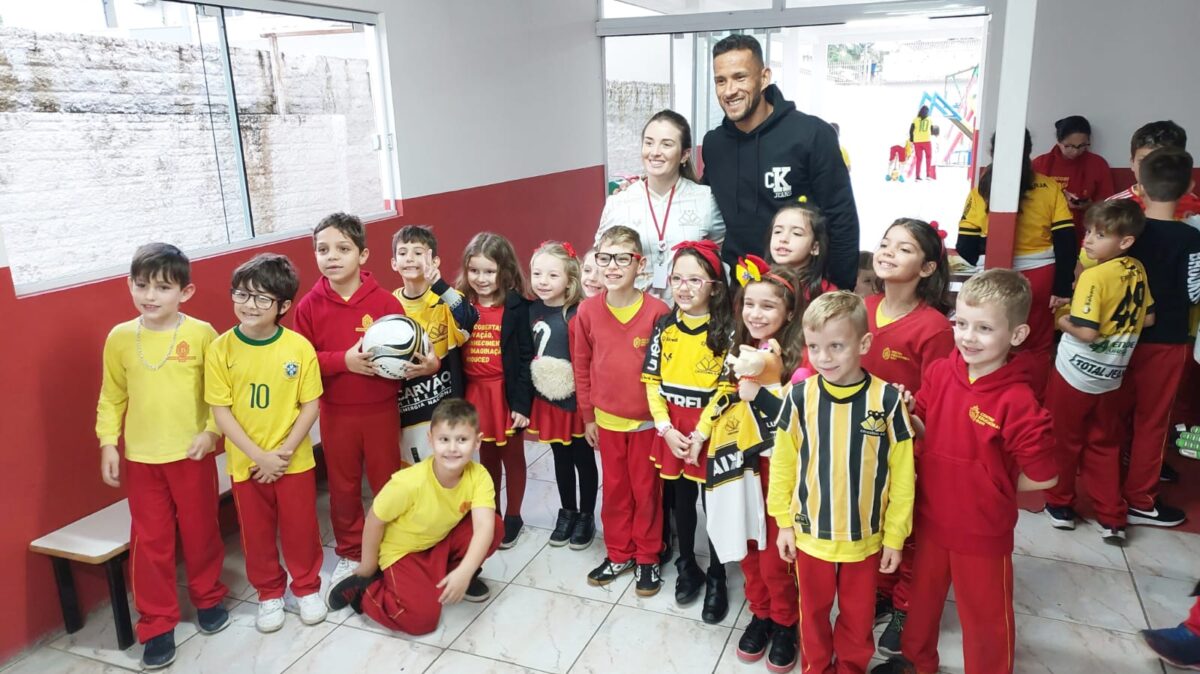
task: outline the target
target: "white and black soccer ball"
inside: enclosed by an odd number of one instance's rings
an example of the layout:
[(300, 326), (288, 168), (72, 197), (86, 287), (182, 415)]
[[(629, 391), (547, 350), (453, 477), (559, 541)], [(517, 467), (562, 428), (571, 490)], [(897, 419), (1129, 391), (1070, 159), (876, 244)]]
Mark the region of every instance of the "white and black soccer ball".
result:
[(380, 317), (369, 327), (364, 335), (361, 347), (362, 351), (371, 355), (372, 366), (378, 375), (390, 379), (403, 379), (416, 354), (427, 355), (429, 348), (428, 339), (422, 327), (415, 320), (403, 315), (394, 314)]

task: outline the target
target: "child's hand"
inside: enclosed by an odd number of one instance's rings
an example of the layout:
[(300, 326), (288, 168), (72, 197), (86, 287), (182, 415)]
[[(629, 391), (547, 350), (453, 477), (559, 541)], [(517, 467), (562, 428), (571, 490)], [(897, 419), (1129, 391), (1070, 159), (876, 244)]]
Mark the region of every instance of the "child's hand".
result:
[(925, 426), (922, 419), (915, 415), (910, 415), (910, 420), (912, 424), (915, 436), (918, 438), (922, 438), (925, 434)]
[(1049, 309), (1055, 310), (1062, 306), (1069, 304), (1071, 298), (1051, 295), (1049, 302)]
[(440, 360), (434, 353), (424, 354), (414, 351), (413, 359), (407, 366), (405, 370), (404, 377), (406, 380), (435, 375), (440, 368)]
[(216, 441), (219, 436), (217, 434), (207, 431), (203, 431), (194, 438), (186, 453), (188, 458), (197, 461), (202, 459), (215, 450)]
[(795, 536), (794, 530), (790, 527), (781, 527), (777, 539), (777, 546), (781, 559), (790, 563), (794, 563), (796, 559)]
[(447, 574), (442, 580), (437, 583), (436, 587), (443, 590), (438, 600), (441, 605), (457, 604), (463, 597), (474, 573), (469, 571), (461, 565)]
[(898, 568), (902, 559), (902, 551), (893, 549), (884, 545), (882, 551), (879, 572), (889, 574), (894, 573)]
[(596, 422), (587, 422), (585, 425), (585, 438), (589, 445), (598, 450), (598, 428)]
[(351, 372), (368, 376), (376, 376), (370, 360), (371, 356), (361, 350), (362, 339), (360, 338), (353, 347), (345, 352), (344, 358), (347, 369)]
[(353, 574), (363, 578), (370, 578), (378, 572), (378, 564), (377, 560), (367, 560), (365, 559), (359, 562), (358, 566), (354, 569)]
[(912, 408), (915, 402), (915, 397), (911, 391), (906, 388), (903, 384), (897, 384), (896, 386), (901, 396), (903, 404), (911, 411)]
[(101, 476), (104, 483), (109, 486), (115, 488), (120, 486), (120, 455), (115, 445), (104, 445), (101, 449)]
[(528, 417), (517, 412), (513, 411), (510, 415), (513, 421), (512, 428), (515, 430), (519, 430), (528, 426), (530, 422)]
[(259, 477), (271, 477), (274, 479), (268, 480), (259, 479), (260, 482), (269, 482), (281, 475), (286, 471), (291, 457), (291, 452), (284, 452), (280, 451), (268, 452), (263, 451), (259, 458), (254, 461), (258, 470)]
[(675, 457), (681, 459), (685, 459), (690, 448), (690, 438), (674, 428), (670, 428), (663, 436), (663, 440)]
[(762, 387), (757, 381), (747, 378), (743, 378), (738, 381), (738, 393), (741, 400), (749, 403), (755, 399)]
[(440, 258), (434, 255), (430, 252), (425, 262), (424, 276), (429, 285), (431, 286), (441, 279), (440, 268)]
[(692, 465), (698, 465), (698, 458), (701, 451), (703, 451), (705, 440), (700, 438), (697, 436), (691, 436), (689, 439), (690, 443), (687, 455), (684, 459), (685, 463)]

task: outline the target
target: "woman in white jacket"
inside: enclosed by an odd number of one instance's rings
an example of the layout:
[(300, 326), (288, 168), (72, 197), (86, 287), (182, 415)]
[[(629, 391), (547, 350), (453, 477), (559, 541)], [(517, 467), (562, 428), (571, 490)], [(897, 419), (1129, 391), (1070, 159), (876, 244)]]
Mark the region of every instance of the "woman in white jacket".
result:
[(692, 134), (687, 119), (672, 110), (663, 110), (650, 118), (643, 130), (642, 159), (646, 178), (609, 197), (605, 205), (596, 237), (612, 226), (624, 225), (640, 233), (647, 263), (644, 274), (638, 279), (637, 287), (671, 304), (672, 293), (668, 278), (673, 246), (683, 241), (708, 239), (720, 244), (724, 240), (725, 225), (709, 186), (698, 184), (693, 162)]

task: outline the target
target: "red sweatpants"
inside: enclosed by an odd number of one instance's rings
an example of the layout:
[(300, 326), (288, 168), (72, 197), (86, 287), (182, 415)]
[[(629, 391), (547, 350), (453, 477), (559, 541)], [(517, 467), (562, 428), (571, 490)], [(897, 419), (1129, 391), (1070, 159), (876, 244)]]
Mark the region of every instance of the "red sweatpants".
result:
[[(390, 629), (416, 635), (431, 633), (437, 628), (442, 607), (438, 600), (442, 592), (436, 585), (452, 570), (457, 567), (467, 553), (473, 533), (472, 519), (469, 512), (441, 542), (426, 550), (406, 555), (383, 571), (383, 576), (367, 587), (362, 602), (363, 612), (380, 624)], [(493, 537), (487, 557), (495, 553), (503, 537), (503, 521), (497, 513)]]
[(218, 517), (219, 501), (215, 460), (211, 454), (198, 461), (184, 459), (162, 465), (125, 461), (124, 474), (132, 520), (130, 544), (130, 581), (139, 618), (136, 627), (137, 639), (143, 643), (156, 636), (172, 631), (180, 619), (176, 582), (176, 529), (181, 539), (190, 599), (196, 608), (210, 608), (220, 603), (229, 592), (219, 578), (224, 558), (224, 547), (220, 533)]
[(1027, 323), (1030, 327), (1030, 334), (1020, 349), (1035, 356), (1030, 369), (1031, 380), (1030, 385), (1039, 401), (1043, 402), (1049, 373), (1053, 366), (1054, 334), (1055, 336), (1054, 314), (1048, 307), (1053, 288), (1055, 269), (1054, 263), (1034, 269), (1020, 271), (1030, 283), (1032, 299)]
[(1200, 636), (1200, 598), (1197, 598), (1193, 604), (1186, 619), (1183, 624), (1188, 629), (1195, 635)]
[(944, 548), (927, 535), (923, 535), (919, 522), (915, 527), (917, 547), (910, 609), (902, 636), (902, 654), (913, 663), (920, 674), (931, 674), (938, 671), (939, 659), (937, 650), (940, 622), (949, 587), (953, 583), (957, 610), (962, 628), (965, 671), (969, 674), (1012, 674), (1015, 645), (1015, 631), (1012, 601), (1013, 594), (1012, 555), (978, 556), (954, 552)]
[(337, 405), (320, 403), (320, 423), (322, 447), (327, 470), (330, 496), (330, 516), (338, 556), (360, 561), (362, 532), (365, 520), (361, 488), (364, 472), (374, 494), (378, 494), (394, 472), (401, 469), (399, 412), (394, 400), (364, 405)]
[(504, 515), (520, 517), (527, 479), (527, 466), (524, 451), (523, 431), (519, 430), (513, 435), (508, 437), (506, 444), (498, 447), (494, 442), (482, 441), (479, 449), (480, 461), (492, 478), (497, 497), (498, 506), (502, 478), (507, 478), (504, 482), (506, 499)]
[(1077, 472), (1092, 502), (1097, 521), (1104, 526), (1117, 527), (1125, 526), (1127, 511), (1120, 489), (1120, 424), (1117, 420), (1126, 414), (1125, 395), (1120, 389), (1102, 394), (1085, 393), (1073, 388), (1056, 369), (1051, 373), (1046, 392), (1046, 407), (1054, 420), (1053, 431), (1055, 439), (1059, 479), (1057, 485), (1045, 491), (1047, 503), (1056, 506), (1074, 506)]
[[(321, 582), (319, 574), (323, 558), (316, 511), (316, 489), (315, 470), (309, 470), (299, 473), (287, 474), (272, 483), (263, 484), (251, 479), (232, 483), (240, 528), (248, 579), (258, 592), (260, 601), (283, 597), (288, 575), (292, 576), (291, 588), (295, 596), (302, 597), (319, 591)], [(276, 538), (280, 541), (286, 570), (280, 564)]]
[[(865, 674), (875, 650), (873, 635), (875, 590), (880, 558), (880, 552), (857, 563), (832, 563), (808, 555), (797, 549), (796, 576), (799, 587), (800, 625), (801, 672), (805, 674)], [(831, 625), (830, 616), (835, 597), (840, 609), (835, 625)]]
[[(795, 583), (795, 576), (792, 566), (780, 557), (777, 546), (779, 529), (774, 518), (769, 515), (766, 519), (766, 538), (764, 550), (758, 550), (755, 542), (747, 542), (747, 554), (740, 562), (744, 577), (745, 592), (751, 612), (760, 619), (769, 618), (779, 625), (793, 625), (799, 621), (798, 593)], [(760, 480), (764, 494), (769, 490), (769, 458), (759, 458)]]
[(914, 158), (914, 166), (915, 176), (918, 181), (921, 177), (922, 160), (924, 160), (925, 170), (927, 178), (934, 178), (932, 163), (932, 141), (913, 142), (915, 160)]
[(893, 607), (897, 610), (907, 613), (910, 607), (910, 597), (912, 582), (913, 567), (915, 556), (915, 538), (911, 535), (905, 542), (900, 566), (895, 572), (890, 574), (879, 572), (877, 576), (877, 591), (891, 598)]
[(1191, 357), (1190, 344), (1175, 344), (1139, 343), (1135, 349), (1123, 381), (1121, 391), (1131, 402), (1123, 418), (1131, 420), (1129, 461), (1122, 488), (1124, 498), (1129, 507), (1147, 510), (1155, 507), (1165, 442), (1169, 434), (1169, 417), (1187, 359)]
[(649, 457), (656, 437), (654, 428), (632, 432), (617, 432), (601, 428), (598, 433), (603, 476), (603, 498), (601, 515), (608, 558), (615, 563), (621, 564), (633, 558), (639, 564), (656, 564), (663, 545), (662, 534), (662, 485), (655, 467)]
[(1171, 425), (1180, 424), (1190, 427), (1200, 424), (1200, 364), (1193, 358), (1188, 358), (1181, 380), (1171, 416)]

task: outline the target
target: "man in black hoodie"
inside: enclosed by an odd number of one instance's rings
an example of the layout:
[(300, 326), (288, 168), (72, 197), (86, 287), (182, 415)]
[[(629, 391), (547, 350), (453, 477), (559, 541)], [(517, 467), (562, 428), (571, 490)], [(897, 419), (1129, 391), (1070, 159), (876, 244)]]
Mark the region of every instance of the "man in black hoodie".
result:
[(777, 86), (771, 84), (771, 70), (764, 65), (761, 47), (756, 39), (747, 35), (732, 35), (719, 41), (712, 49), (717, 99), (726, 115), (720, 127), (706, 133), (703, 144), (704, 180), (711, 188), (728, 229), (721, 257), (732, 267), (740, 255), (764, 253), (767, 247), (771, 220), (778, 209), (805, 196), (807, 204), (818, 206), (828, 222), (829, 242), (827, 276), (837, 287), (852, 290), (856, 284), (859, 243), (859, 225), (849, 174), (842, 159), (836, 134), (830, 125), (816, 117), (798, 111), (793, 102), (784, 99)]

